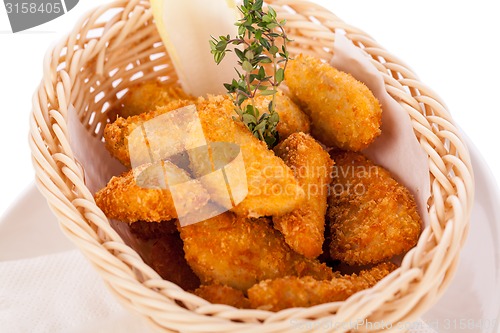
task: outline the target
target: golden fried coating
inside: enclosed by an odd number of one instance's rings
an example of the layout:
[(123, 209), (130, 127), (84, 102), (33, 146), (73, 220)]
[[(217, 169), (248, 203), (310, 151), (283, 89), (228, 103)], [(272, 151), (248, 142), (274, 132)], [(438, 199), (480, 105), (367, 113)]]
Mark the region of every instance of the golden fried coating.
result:
[[(125, 166), (130, 167), (130, 157), (128, 149), (128, 137), (133, 130), (147, 121), (168, 112), (184, 107), (188, 105), (197, 104), (197, 101), (190, 98), (184, 99), (174, 99), (167, 103), (161, 103), (149, 109), (147, 114), (139, 113), (130, 120), (123, 116), (119, 118), (111, 125), (107, 125), (104, 135), (106, 141), (106, 147), (113, 157), (117, 158)], [(280, 117), (280, 121), (277, 128), (280, 138), (284, 139), (293, 133), (298, 132), (310, 133), (310, 122), (308, 116), (287, 96), (280, 91), (276, 96), (276, 110)], [(233, 105), (227, 102), (230, 100), (225, 96), (209, 96), (207, 100), (212, 101), (223, 99), (225, 103), (219, 110), (226, 112), (231, 119), (235, 114)], [(260, 96), (254, 99), (256, 105), (262, 113), (268, 110), (268, 104), (273, 98), (269, 96)], [(201, 98), (197, 100), (205, 106), (207, 99)], [(219, 105), (221, 102), (214, 102)], [(172, 133), (167, 133), (164, 135), (169, 135)], [(159, 106), (159, 110), (155, 109)]]
[[(187, 173), (170, 162), (147, 164), (127, 172), (118, 177), (113, 177), (109, 182), (106, 187), (97, 192), (95, 196), (96, 204), (101, 208), (108, 218), (130, 223), (138, 221), (154, 222), (170, 220), (178, 217), (177, 211), (186, 212), (197, 210), (206, 205), (209, 200), (209, 195), (200, 183), (191, 179)], [(169, 186), (173, 186), (190, 181), (190, 185), (183, 188), (176, 189), (176, 197), (180, 199), (175, 202), (166, 184), (161, 183), (166, 173), (168, 173)]]
[(218, 216), (202, 222), (188, 226), (179, 228), (184, 245), (186, 260), (204, 284), (223, 284), (244, 291), (261, 280), (277, 278), (287, 276), (312, 276), (320, 280), (333, 278), (331, 269), (315, 260), (308, 259), (292, 251), (286, 244), (281, 234), (270, 225), (269, 220), (263, 218), (254, 220), (236, 217), (233, 213), (227, 212)]
[(168, 85), (156, 80), (141, 82), (131, 86), (116, 110), (117, 114), (121, 117), (126, 118), (154, 110), (159, 106), (164, 106), (175, 100), (195, 100), (195, 98), (183, 91), (180, 85)]
[[(280, 91), (276, 94), (275, 107), (276, 113), (278, 113), (280, 120), (277, 126), (277, 130), (279, 134), (280, 140), (285, 139), (292, 134), (297, 132), (310, 133), (310, 121), (307, 115), (286, 95)], [(272, 96), (259, 96), (254, 99), (254, 106), (257, 107), (261, 114), (268, 112), (269, 103), (272, 101)], [(235, 115), (233, 110), (227, 110), (231, 112), (231, 116)]]
[(250, 304), (248, 299), (245, 296), (242, 291), (223, 285), (217, 284), (212, 285), (205, 285), (195, 290), (194, 294), (214, 304), (224, 304), (232, 306), (238, 308), (242, 309), (246, 309), (250, 308)]
[[(228, 96), (210, 96), (206, 99), (199, 98), (197, 104), (198, 113), (205, 137), (210, 142), (228, 142), (240, 146), (244, 163), (248, 187), (248, 196), (232, 210), (240, 215), (254, 217), (278, 215), (287, 213), (295, 209), (305, 198), (304, 192), (299, 185), (292, 171), (282, 160), (275, 156), (273, 152), (268, 150), (265, 143), (255, 138), (244, 125), (231, 119), (234, 107), (231, 100)], [(157, 116), (177, 109), (193, 103), (189, 101), (175, 101), (164, 107), (158, 108), (154, 111), (125, 119), (119, 119), (114, 123), (107, 126), (104, 134), (108, 150), (124, 164), (130, 164), (130, 157), (128, 151), (128, 136), (134, 129)], [(206, 178), (202, 183), (208, 190), (210, 194), (217, 201), (220, 192), (226, 193), (227, 189), (224, 182), (215, 183)], [(192, 168), (196, 175), (206, 174), (205, 170), (201, 170), (204, 163), (191, 160)]]
[[(131, 166), (129, 150), (129, 137), (134, 131), (138, 127), (151, 120), (168, 112), (190, 105), (194, 104), (194, 102), (189, 100), (178, 100), (170, 103), (167, 106), (158, 108), (153, 111), (142, 113), (138, 115), (127, 118), (117, 118), (115, 122), (107, 125), (104, 132), (105, 144), (106, 148), (110, 153), (114, 157), (127, 167)], [(164, 135), (169, 137), (169, 142), (174, 141), (181, 142), (181, 138), (172, 138), (172, 133), (168, 131), (169, 127), (166, 127), (164, 133), (157, 133), (158, 138)], [(137, 150), (134, 154), (148, 154), (148, 151)]]
[(314, 57), (300, 54), (296, 59), (289, 61), (286, 71), (286, 83), (292, 93), (311, 119), (312, 133), (314, 137), (327, 146), (335, 146), (347, 150), (359, 151), (368, 147), (380, 133), (382, 111), (380, 104), (371, 91), (362, 83), (358, 81), (348, 74), (340, 71)]
[[(243, 124), (232, 120), (229, 110), (233, 110), (234, 107), (231, 100), (226, 96), (209, 96), (208, 99), (199, 98), (198, 103), (198, 110), (204, 132), (208, 140), (212, 142), (229, 142), (238, 145), (241, 150), (247, 181), (248, 193), (245, 199), (231, 210), (240, 216), (253, 217), (279, 215), (292, 211), (305, 200), (305, 195), (291, 169), (271, 151), (267, 147), (265, 143), (255, 138)], [(217, 191), (226, 190), (224, 184), (208, 182), (202, 182), (208, 190), (212, 197), (217, 197)], [(196, 162), (191, 160), (195, 174), (197, 174)]]
[(330, 183), (333, 163), (328, 153), (309, 135), (302, 133), (294, 133), (276, 147), (275, 152), (293, 171), (306, 195), (306, 200), (300, 207), (288, 214), (273, 217), (274, 226), (284, 235), (286, 243), (295, 251), (309, 258), (317, 258), (322, 252), (322, 246), (324, 241), (325, 217), (327, 207), (328, 187)]
[[(168, 280), (178, 285), (185, 290), (194, 290), (200, 286), (200, 281), (199, 279), (192, 270), (185, 259), (182, 240), (181, 240), (178, 232), (165, 235), (155, 242), (152, 248), (151, 257), (151, 266), (163, 279)], [(175, 224), (172, 220), (172, 224), (175, 225)]]
[(273, 311), (278, 311), (289, 308), (298, 307), (307, 307), (330, 302), (344, 301), (355, 293), (362, 290), (372, 287), (379, 281), (397, 268), (394, 264), (385, 263), (368, 270), (361, 271), (359, 275), (338, 275), (331, 280), (323, 281), (319, 281), (309, 276), (300, 278), (298, 277), (288, 277), (263, 281), (248, 290), (248, 295), (250, 302), (252, 308)]
[(327, 215), (331, 235), (330, 256), (350, 265), (361, 265), (379, 263), (409, 250), (416, 245), (421, 229), (421, 220), (413, 196), (405, 187), (394, 180), (388, 171), (378, 166), (359, 153), (345, 152), (334, 156), (335, 162)]

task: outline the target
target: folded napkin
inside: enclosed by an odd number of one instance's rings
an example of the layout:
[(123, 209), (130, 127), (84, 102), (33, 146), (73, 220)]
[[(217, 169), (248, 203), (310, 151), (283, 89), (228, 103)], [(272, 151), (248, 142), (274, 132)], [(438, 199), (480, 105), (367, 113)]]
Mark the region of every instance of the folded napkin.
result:
[(107, 290), (102, 280), (82, 255), (76, 250), (29, 259), (14, 261), (0, 262), (0, 332), (18, 333), (55, 332), (73, 333), (94, 332), (152, 332), (141, 319), (125, 310), (113, 297)]
[[(76, 250), (34, 258), (15, 261), (0, 262), (0, 332), (19, 333), (47, 333), (106, 333), (115, 331), (121, 333), (136, 332), (147, 333), (154, 332), (139, 317), (126, 311), (113, 297), (108, 291), (100, 277), (82, 255)], [(411, 326), (410, 333), (436, 333), (422, 321), (418, 321)]]

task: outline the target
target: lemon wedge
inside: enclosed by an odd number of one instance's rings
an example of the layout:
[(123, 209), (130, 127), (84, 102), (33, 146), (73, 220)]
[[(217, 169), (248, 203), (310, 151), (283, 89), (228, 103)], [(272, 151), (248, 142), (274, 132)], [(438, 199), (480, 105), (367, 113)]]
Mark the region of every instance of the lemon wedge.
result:
[(182, 85), (186, 92), (195, 96), (199, 96), (207, 94), (221, 94), (225, 92), (223, 84), (231, 82), (236, 76), (237, 57), (233, 52), (229, 52), (221, 64), (217, 65), (210, 51), (209, 41), (212, 36), (216, 37), (229, 35), (233, 37), (237, 35), (237, 28), (234, 24), (240, 17), (234, 0), (151, 0), (151, 4), (155, 21), (164, 44), (171, 58)]

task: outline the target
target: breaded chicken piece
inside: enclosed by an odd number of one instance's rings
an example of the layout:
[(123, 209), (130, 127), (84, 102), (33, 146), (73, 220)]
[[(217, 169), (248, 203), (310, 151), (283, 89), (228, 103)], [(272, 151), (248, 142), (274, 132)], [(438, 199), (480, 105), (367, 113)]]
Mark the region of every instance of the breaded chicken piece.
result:
[(397, 268), (394, 264), (389, 263), (385, 263), (368, 270), (361, 271), (359, 275), (338, 275), (331, 280), (319, 281), (309, 276), (300, 278), (298, 277), (288, 277), (263, 281), (248, 290), (248, 295), (252, 309), (253, 308), (272, 311), (278, 311), (289, 308), (300, 307), (308, 307), (325, 303), (343, 301), (357, 292), (374, 286), (375, 284)]
[[(163, 279), (168, 280), (178, 285), (185, 290), (194, 290), (200, 286), (200, 280), (192, 270), (185, 259), (182, 240), (181, 240), (178, 231), (174, 233), (165, 235), (156, 241), (153, 245), (151, 255), (151, 266)], [(175, 225), (173, 221), (170, 222)]]
[(125, 95), (120, 104), (116, 109), (116, 113), (121, 117), (126, 118), (154, 110), (159, 106), (164, 106), (175, 100), (195, 100), (195, 98), (183, 91), (180, 85), (168, 85), (157, 80), (148, 81), (137, 83), (129, 87), (127, 94)]
[[(108, 218), (130, 223), (138, 221), (153, 222), (169, 220), (179, 217), (177, 212), (190, 212), (200, 209), (208, 203), (209, 199), (208, 193), (198, 181), (191, 179), (187, 173), (170, 162), (147, 164), (127, 172), (118, 177), (113, 177), (105, 187), (96, 193), (95, 198), (96, 203), (102, 210)], [(176, 188), (176, 197), (180, 199), (175, 202), (166, 184), (166, 174), (168, 174), (169, 185), (174, 186), (178, 184), (189, 182), (190, 185), (182, 188)]]
[(262, 280), (271, 279), (287, 276), (312, 276), (320, 280), (333, 278), (331, 269), (315, 260), (308, 259), (292, 251), (286, 244), (281, 234), (270, 225), (270, 221), (264, 218), (254, 220), (236, 217), (232, 212), (227, 212), (208, 220), (195, 224), (179, 228), (187, 261), (194, 271), (200, 278), (203, 284), (207, 285), (219, 283), (243, 291)]
[[(127, 118), (117, 118), (115, 122), (107, 125), (104, 132), (105, 144), (106, 148), (110, 153), (114, 157), (127, 167), (131, 167), (129, 148), (129, 137), (136, 129), (145, 123), (153, 119), (171, 111), (194, 104), (194, 102), (189, 100), (176, 100), (164, 107), (160, 107), (151, 111)], [(169, 137), (169, 143), (173, 140), (180, 142), (182, 138), (172, 138), (168, 127), (166, 127), (165, 132), (155, 133), (159, 137), (164, 135)], [(136, 155), (140, 154), (148, 155), (141, 159), (146, 161), (149, 154), (149, 152), (136, 149), (135, 153)], [(140, 145), (134, 142), (132, 146), (140, 147)], [(140, 158), (136, 156), (136, 160)]]
[(310, 258), (317, 258), (322, 252), (322, 246), (324, 241), (325, 217), (327, 206), (328, 188), (330, 183), (333, 163), (328, 153), (309, 135), (302, 133), (293, 133), (274, 149), (276, 153), (293, 171), (306, 195), (306, 200), (299, 208), (287, 214), (273, 217), (274, 226), (283, 234), (286, 242), (293, 250)]
[[(238, 145), (241, 150), (245, 168), (248, 193), (245, 199), (232, 210), (240, 215), (254, 217), (278, 215), (290, 212), (303, 202), (305, 195), (292, 171), (282, 160), (275, 156), (273, 152), (268, 150), (266, 144), (253, 136), (244, 125), (231, 119), (234, 106), (228, 96), (209, 96), (209, 99), (199, 98), (197, 104), (198, 113), (205, 137), (210, 142), (228, 142)], [(128, 152), (128, 135), (139, 126), (155, 117), (191, 104), (189, 101), (175, 101), (165, 107), (157, 108), (155, 111), (126, 119), (119, 119), (114, 123), (107, 126), (104, 134), (108, 148), (123, 164), (130, 160)], [(208, 190), (211, 196), (220, 204), (222, 200), (217, 200), (227, 191), (225, 182), (211, 182), (210, 179), (204, 179), (203, 184)], [(208, 174), (210, 170), (204, 170), (204, 161), (191, 160), (192, 169), (197, 176)]]
[[(141, 114), (129, 120), (125, 117), (119, 118), (112, 124), (107, 125), (104, 134), (106, 147), (113, 157), (117, 158), (123, 165), (130, 167), (130, 156), (128, 150), (128, 137), (133, 131), (133, 130), (147, 121), (168, 112), (190, 105), (196, 105), (197, 101), (189, 98), (185, 99), (173, 100), (166, 104), (158, 104), (159, 110), (154, 107), (146, 114)], [(276, 112), (281, 116), (277, 128), (281, 140), (293, 133), (298, 132), (310, 133), (310, 122), (308, 116), (287, 96), (280, 91), (276, 96)], [(235, 116), (234, 107), (230, 104), (228, 96), (209, 96), (207, 100), (218, 100), (222, 99), (226, 102), (220, 110), (226, 112), (231, 119)], [(262, 113), (268, 111), (268, 104), (273, 98), (269, 96), (260, 96), (254, 99), (256, 105)], [(206, 99), (201, 98), (197, 100), (206, 106)]]
[[(280, 121), (277, 126), (277, 130), (280, 140), (285, 139), (292, 134), (297, 132), (310, 133), (310, 121), (307, 115), (286, 95), (281, 90), (276, 94), (275, 107), (276, 112), (279, 116)], [(272, 100), (272, 96), (259, 96), (254, 99), (254, 106), (259, 110), (260, 114), (268, 113), (269, 104)], [(231, 116), (235, 115), (234, 110), (226, 110), (231, 112)], [(248, 104), (247, 102), (242, 105)]]
[(245, 296), (242, 291), (227, 286), (225, 285), (216, 284), (212, 285), (205, 285), (195, 290), (194, 294), (214, 304), (224, 304), (232, 306), (236, 308), (245, 309), (250, 308), (250, 304), (248, 299)]
[(355, 79), (349, 74), (340, 71), (314, 57), (306, 55), (299, 55), (296, 59), (289, 61), (286, 71), (286, 82), (292, 94), (302, 106), (304, 111), (311, 119), (312, 133), (314, 137), (327, 146), (335, 146), (346, 150), (359, 151), (368, 147), (380, 133), (382, 110), (379, 102), (365, 85)]
[(421, 220), (413, 197), (408, 189), (394, 180), (388, 171), (378, 166), (359, 153), (345, 152), (334, 156), (336, 163), (333, 174), (334, 178), (331, 187), (327, 217), (331, 234), (330, 255), (333, 259), (337, 259), (350, 265), (361, 265), (379, 263), (409, 250), (416, 245), (421, 231)]
[[(228, 142), (240, 146), (245, 169), (248, 193), (245, 199), (231, 210), (240, 216), (253, 217), (279, 215), (287, 213), (298, 207), (305, 200), (305, 194), (290, 168), (270, 150), (264, 142), (256, 139), (243, 124), (233, 121), (229, 111), (235, 108), (228, 96), (210, 96), (206, 99), (200, 98), (198, 102), (198, 110), (204, 133), (210, 142)], [(212, 197), (217, 199), (219, 191), (227, 191), (224, 183), (210, 182), (210, 178), (202, 181)], [(199, 174), (198, 164), (192, 159), (191, 163), (195, 175)]]

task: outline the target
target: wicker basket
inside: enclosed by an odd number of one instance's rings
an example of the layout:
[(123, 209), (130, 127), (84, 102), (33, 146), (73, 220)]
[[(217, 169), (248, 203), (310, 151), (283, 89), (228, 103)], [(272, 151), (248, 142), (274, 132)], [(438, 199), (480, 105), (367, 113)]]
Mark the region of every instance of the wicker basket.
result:
[[(133, 82), (161, 77), (167, 82), (176, 83), (177, 77), (156, 30), (148, 2), (139, 0), (121, 0), (99, 7), (80, 20), (71, 34), (50, 50), (45, 60), (43, 80), (33, 99), (30, 140), (38, 187), (47, 199), (63, 230), (88, 258), (104, 279), (109, 288), (123, 303), (149, 320), (152, 325), (164, 331), (203, 332), (273, 332), (297, 330), (306, 331), (344, 332), (350, 330), (346, 323), (365, 319), (372, 323), (394, 323), (393, 330), (400, 332), (395, 323), (413, 321), (434, 303), (450, 283), (457, 265), (459, 252), (467, 234), (474, 189), (469, 153), (442, 101), (429, 89), (400, 61), (386, 51), (364, 32), (348, 25), (327, 10), (304, 0), (269, 0), (282, 18), (286, 18), (290, 36), (295, 41), (290, 46), (291, 54), (306, 53), (330, 60), (335, 31), (341, 31), (360, 48), (383, 75), (388, 93), (395, 98), (410, 115), (416, 136), (429, 157), (431, 178), (430, 225), (424, 229), (417, 246), (406, 255), (400, 268), (373, 288), (356, 294), (344, 302), (329, 303), (305, 309), (290, 309), (275, 313), (257, 310), (239, 310), (228, 306), (214, 305), (160, 278), (158, 274), (145, 264), (137, 253), (126, 245), (110, 225), (105, 215), (95, 204), (92, 193), (85, 184), (83, 171), (69, 145), (68, 124), (69, 105), (74, 105), (79, 118), (86, 127), (89, 136), (101, 138), (106, 123), (115, 116), (109, 112), (120, 99), (123, 91)], [(377, 331), (375, 325), (359, 331)]]

